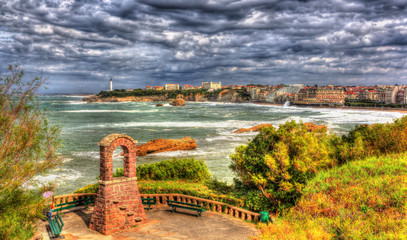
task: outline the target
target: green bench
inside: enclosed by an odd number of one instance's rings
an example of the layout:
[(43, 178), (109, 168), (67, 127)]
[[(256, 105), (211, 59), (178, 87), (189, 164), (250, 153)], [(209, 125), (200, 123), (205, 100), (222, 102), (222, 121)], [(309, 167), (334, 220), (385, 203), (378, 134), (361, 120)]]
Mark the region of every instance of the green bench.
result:
[(150, 210), (151, 209), (151, 205), (156, 205), (156, 199), (154, 198), (143, 198), (142, 196), (141, 201), (142, 199), (142, 204), (144, 205), (148, 205), (148, 210)]
[(205, 212), (206, 210), (207, 209), (203, 209), (200, 205), (188, 203), (181, 202), (179, 201), (167, 200), (167, 202), (168, 206), (172, 207), (172, 212), (174, 213), (176, 210), (176, 208), (182, 208), (186, 209), (193, 210), (197, 211), (197, 217), (200, 217), (202, 212)]
[(74, 200), (69, 202), (61, 203), (55, 206), (53, 210), (56, 211), (60, 212), (59, 213), (63, 210), (72, 208), (80, 206), (86, 206), (90, 204), (95, 202), (95, 196), (89, 196), (89, 197), (78, 199), (74, 199)]
[(60, 234), (64, 225), (64, 222), (63, 222), (61, 217), (59, 213), (58, 213), (52, 218), (48, 219), (49, 224), (51, 231), (55, 238), (60, 236)]

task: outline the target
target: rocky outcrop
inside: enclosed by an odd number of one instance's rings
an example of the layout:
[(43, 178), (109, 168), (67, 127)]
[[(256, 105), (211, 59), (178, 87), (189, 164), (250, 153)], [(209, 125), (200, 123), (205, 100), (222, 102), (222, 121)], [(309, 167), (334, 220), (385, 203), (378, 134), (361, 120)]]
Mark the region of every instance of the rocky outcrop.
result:
[[(304, 125), (307, 129), (308, 132), (317, 132), (322, 133), (320, 132), (325, 132), (328, 130), (326, 125), (317, 125), (313, 123), (304, 123)], [(258, 131), (261, 129), (259, 128), (269, 127), (273, 125), (271, 124), (262, 124), (249, 128), (242, 128), (235, 131), (232, 133), (236, 133), (253, 132)]]
[(323, 125), (317, 125), (313, 123), (304, 123), (304, 126), (307, 128), (308, 132), (319, 132), (319, 133), (323, 132), (327, 132), (327, 126)]
[(181, 98), (177, 99), (170, 103), (170, 105), (175, 106), (185, 106), (185, 100)]
[(176, 139), (164, 139), (160, 138), (155, 140), (150, 141), (144, 144), (137, 146), (136, 145), (137, 151), (137, 156), (144, 156), (148, 154), (163, 152), (170, 151), (187, 150), (191, 150), (197, 148), (196, 140), (195, 139), (191, 139), (191, 137), (184, 137), (186, 138)]
[(259, 128), (269, 127), (273, 125), (271, 124), (262, 124), (255, 126), (251, 128), (242, 128), (235, 131), (232, 133), (238, 133), (251, 132), (258, 131), (261, 129)]

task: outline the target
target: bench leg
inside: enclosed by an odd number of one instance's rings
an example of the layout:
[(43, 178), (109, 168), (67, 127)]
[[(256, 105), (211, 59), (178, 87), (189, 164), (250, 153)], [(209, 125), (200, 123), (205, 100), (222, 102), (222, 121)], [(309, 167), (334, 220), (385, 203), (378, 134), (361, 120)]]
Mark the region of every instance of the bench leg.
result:
[(174, 207), (172, 207), (172, 212), (173, 214), (176, 210), (176, 208)]

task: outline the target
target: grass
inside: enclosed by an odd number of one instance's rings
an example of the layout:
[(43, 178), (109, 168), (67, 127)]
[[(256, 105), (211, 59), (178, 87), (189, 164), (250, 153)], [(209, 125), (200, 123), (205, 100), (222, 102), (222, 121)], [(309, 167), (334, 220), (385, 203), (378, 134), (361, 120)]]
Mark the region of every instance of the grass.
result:
[(372, 157), (346, 164), (341, 167), (322, 172), (309, 182), (304, 190), (304, 194), (295, 207), (280, 215), (274, 224), (259, 224), (261, 235), (252, 239), (407, 239), (407, 153), (376, 157)]

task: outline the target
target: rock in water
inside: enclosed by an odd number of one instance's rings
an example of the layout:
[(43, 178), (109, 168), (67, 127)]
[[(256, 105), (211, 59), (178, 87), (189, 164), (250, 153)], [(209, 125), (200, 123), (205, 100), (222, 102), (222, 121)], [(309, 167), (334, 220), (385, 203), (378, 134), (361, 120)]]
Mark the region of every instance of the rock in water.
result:
[(159, 104), (156, 104), (156, 108), (157, 107), (165, 106), (161, 103), (157, 103)]
[(175, 100), (171, 103), (170, 104), (170, 105), (175, 106), (185, 106), (185, 100), (181, 98)]
[(136, 145), (137, 151), (137, 156), (144, 156), (148, 154), (163, 152), (169, 151), (188, 150), (194, 149), (197, 148), (196, 140), (195, 139), (191, 139), (191, 137), (184, 137), (186, 138), (176, 139), (164, 139), (160, 138), (155, 140), (152, 140), (144, 144), (137, 146)]
[(261, 129), (259, 128), (269, 127), (273, 125), (271, 124), (261, 124), (254, 127), (250, 128), (242, 128), (235, 131), (232, 133), (238, 133), (249, 132), (258, 131)]

